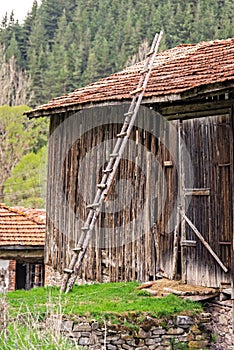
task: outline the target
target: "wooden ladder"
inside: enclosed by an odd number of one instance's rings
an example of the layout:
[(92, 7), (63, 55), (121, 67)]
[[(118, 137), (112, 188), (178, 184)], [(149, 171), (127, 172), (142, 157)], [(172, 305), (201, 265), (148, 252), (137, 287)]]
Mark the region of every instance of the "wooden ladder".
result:
[(101, 207), (106, 197), (114, 179), (115, 174), (127, 143), (135, 121), (142, 99), (144, 95), (158, 49), (163, 34), (161, 30), (160, 34), (156, 33), (149, 52), (147, 53), (144, 66), (140, 73), (140, 77), (137, 88), (130, 93), (132, 100), (128, 112), (124, 114), (125, 118), (120, 133), (116, 135), (117, 139), (113, 152), (110, 154), (110, 158), (106, 167), (103, 171), (103, 176), (101, 182), (97, 186), (97, 191), (93, 203), (88, 205), (86, 208), (90, 210), (87, 216), (84, 227), (81, 228), (82, 232), (77, 245), (73, 250), (73, 254), (70, 263), (69, 267), (64, 269), (64, 276), (61, 287), (60, 292), (68, 292), (72, 289), (77, 277), (85, 254), (92, 236), (92, 232), (101, 210)]

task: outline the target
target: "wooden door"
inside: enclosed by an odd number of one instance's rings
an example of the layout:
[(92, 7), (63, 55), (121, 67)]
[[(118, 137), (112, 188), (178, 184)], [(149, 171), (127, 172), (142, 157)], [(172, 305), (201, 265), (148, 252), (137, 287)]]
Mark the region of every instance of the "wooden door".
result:
[(174, 270), (173, 258), (174, 240), (174, 228), (176, 224), (176, 214), (178, 206), (178, 129), (179, 121), (171, 121), (169, 125), (161, 122), (160, 133), (161, 137), (159, 141), (158, 157), (158, 161), (160, 165), (160, 171), (158, 172), (157, 191), (157, 212), (155, 216), (155, 222), (156, 222), (154, 234), (156, 249), (156, 271), (158, 274), (168, 278), (173, 278)]
[[(232, 180), (233, 158), (233, 138), (229, 115), (201, 118), (183, 122), (183, 134), (186, 147), (191, 156), (192, 168), (188, 169), (184, 163), (184, 202), (183, 206), (187, 205), (188, 209), (183, 208), (182, 211), (185, 215), (181, 226), (182, 230), (181, 234), (182, 272), (183, 280), (188, 283), (192, 284), (217, 287), (223, 282), (230, 282), (232, 231), (233, 220), (232, 215)], [(188, 188), (187, 183), (193, 173), (194, 179), (193, 188)]]

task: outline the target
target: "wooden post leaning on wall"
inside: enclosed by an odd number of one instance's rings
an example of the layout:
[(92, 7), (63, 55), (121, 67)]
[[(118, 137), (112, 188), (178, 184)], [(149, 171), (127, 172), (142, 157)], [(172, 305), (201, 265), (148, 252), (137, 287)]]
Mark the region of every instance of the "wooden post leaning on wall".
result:
[(231, 153), (230, 155), (230, 159), (232, 163), (232, 166), (230, 167), (231, 171), (230, 182), (230, 189), (232, 192), (232, 214), (233, 212), (232, 219), (232, 236), (231, 263), (231, 276), (232, 296), (231, 294), (232, 302), (232, 331), (234, 335), (234, 169), (233, 171), (234, 159), (233, 145), (234, 137), (234, 105), (232, 105), (232, 107), (230, 111), (231, 129), (232, 130), (230, 144), (233, 146), (229, 148)]
[[(185, 211), (185, 196), (184, 192), (185, 186), (185, 175), (184, 171), (185, 167), (184, 161), (184, 157), (183, 155), (184, 151), (183, 130), (183, 123), (180, 119), (178, 131), (178, 149), (179, 167), (180, 171), (179, 178), (178, 184), (179, 182), (179, 191), (180, 201), (179, 210), (181, 213), (181, 210)], [(187, 283), (187, 266), (186, 261), (187, 247), (183, 245), (182, 247), (181, 245), (181, 278), (183, 283)], [(181, 241), (185, 241), (186, 239), (186, 233), (185, 220), (179, 213), (178, 215), (180, 220), (181, 234)]]

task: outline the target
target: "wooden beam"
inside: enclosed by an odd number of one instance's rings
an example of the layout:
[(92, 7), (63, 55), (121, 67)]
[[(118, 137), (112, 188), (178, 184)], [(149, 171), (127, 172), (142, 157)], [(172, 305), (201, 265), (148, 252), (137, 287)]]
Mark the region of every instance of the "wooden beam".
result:
[(179, 119), (184, 119), (199, 118), (204, 117), (221, 115), (228, 114), (230, 109), (228, 108), (224, 108), (222, 109), (217, 109), (204, 111), (200, 111), (191, 113), (176, 114), (167, 116), (165, 116), (166, 119), (170, 121), (170, 120)]
[(165, 167), (173, 167), (173, 162), (170, 160), (166, 161), (165, 160), (163, 164), (164, 166)]
[(0, 257), (1, 259), (5, 259), (12, 260), (10, 259), (16, 260), (29, 259), (39, 259), (43, 260), (44, 258), (44, 251), (42, 250), (37, 249), (33, 250), (4, 250), (0, 249)]
[(221, 82), (211, 83), (211, 84), (199, 86), (192, 89), (181, 92), (181, 98), (184, 99), (190, 98), (192, 97), (201, 95), (202, 96), (209, 94), (209, 93), (214, 94), (215, 94), (215, 92), (219, 93), (228, 89), (233, 89), (234, 87), (234, 78), (233, 80)]
[(205, 240), (201, 234), (191, 221), (185, 214), (185, 213), (181, 211), (182, 218), (183, 218), (194, 232), (198, 238), (199, 238), (202, 243), (214, 258), (220, 266), (224, 271), (225, 272), (229, 271), (228, 270), (227, 268), (222, 262), (216, 254), (212, 249), (209, 244)]
[(209, 196), (210, 194), (210, 189), (208, 188), (195, 188), (191, 189), (185, 189), (185, 195), (188, 196)]
[(192, 247), (196, 247), (197, 245), (197, 241), (191, 240), (183, 240), (185, 241), (181, 241), (181, 246)]
[(200, 100), (189, 102), (184, 102), (180, 104), (172, 104), (169, 106), (161, 107), (160, 110), (163, 116), (182, 115), (189, 114), (197, 112), (214, 111), (215, 114), (217, 110), (221, 110), (231, 108), (232, 104), (234, 101), (233, 99), (218, 101), (213, 101), (205, 102), (199, 99)]

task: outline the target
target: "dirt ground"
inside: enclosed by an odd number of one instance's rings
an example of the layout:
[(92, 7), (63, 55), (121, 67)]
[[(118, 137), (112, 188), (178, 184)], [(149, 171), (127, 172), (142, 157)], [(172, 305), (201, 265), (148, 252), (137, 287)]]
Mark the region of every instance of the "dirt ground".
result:
[(138, 287), (137, 289), (146, 290), (153, 296), (161, 297), (172, 293), (179, 296), (209, 296), (217, 294), (218, 290), (217, 289), (199, 286), (195, 286), (187, 284), (185, 284), (180, 281), (171, 280), (164, 278), (151, 282), (147, 282)]

